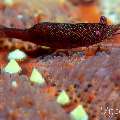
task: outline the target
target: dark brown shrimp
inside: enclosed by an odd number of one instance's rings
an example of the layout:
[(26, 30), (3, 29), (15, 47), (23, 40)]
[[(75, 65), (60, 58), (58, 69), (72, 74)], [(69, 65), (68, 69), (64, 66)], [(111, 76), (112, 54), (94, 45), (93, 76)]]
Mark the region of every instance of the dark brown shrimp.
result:
[(94, 44), (99, 43), (111, 37), (120, 29), (120, 25), (108, 25), (107, 22), (106, 18), (103, 16), (102, 16), (99, 23), (79, 23), (75, 24), (65, 23), (55, 23), (45, 22), (38, 24), (37, 24), (32, 27), (31, 28), (22, 30), (22, 29), (11, 28), (1, 27), (0, 30), (0, 35), (1, 37), (5, 37), (21, 39), (24, 41), (29, 41), (41, 46), (45, 46), (50, 47), (50, 48), (55, 50), (60, 49), (68, 49), (78, 47), (87, 47)]

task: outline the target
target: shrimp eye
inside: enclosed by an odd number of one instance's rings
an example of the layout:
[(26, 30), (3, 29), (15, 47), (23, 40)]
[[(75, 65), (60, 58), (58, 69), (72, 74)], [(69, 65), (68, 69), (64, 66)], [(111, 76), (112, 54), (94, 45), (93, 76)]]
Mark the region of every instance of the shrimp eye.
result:
[(103, 24), (107, 24), (107, 18), (105, 16), (101, 16), (100, 18), (100, 22), (99, 23)]

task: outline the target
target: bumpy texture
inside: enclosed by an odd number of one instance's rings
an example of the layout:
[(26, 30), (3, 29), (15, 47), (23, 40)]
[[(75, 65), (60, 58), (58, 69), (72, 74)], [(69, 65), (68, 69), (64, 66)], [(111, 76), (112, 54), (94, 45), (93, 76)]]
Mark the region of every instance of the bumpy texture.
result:
[[(37, 84), (32, 84), (29, 80), (29, 78), (25, 75), (25, 71), (29, 71), (29, 66), (22, 67), (23, 71), (20, 76), (19, 74), (15, 75), (9, 75), (6, 73), (1, 72), (0, 79), (0, 118), (4, 120), (14, 120), (12, 119), (19, 120), (17, 119), (24, 120), (32, 120), (33, 118), (36, 120), (51, 120), (56, 119), (54, 120), (59, 120), (63, 119), (70, 120), (69, 116), (69, 112), (73, 110), (77, 104), (82, 104), (89, 116), (89, 120), (99, 120), (101, 119), (106, 120), (111, 118), (113, 120), (118, 120), (120, 116), (119, 112), (120, 110), (119, 94), (120, 86), (120, 74), (119, 76), (120, 70), (120, 48), (113, 48), (108, 54), (104, 52), (102, 53), (97, 53), (97, 55), (88, 59), (89, 60), (84, 60), (84, 54), (81, 58), (78, 54), (70, 56), (48, 56), (44, 58), (40, 58), (34, 61), (29, 61), (31, 65), (35, 62), (37, 68), (43, 75), (45, 79), (47, 84), (43, 86), (35, 85)], [(69, 106), (62, 108), (55, 102), (58, 94), (61, 90), (66, 90), (66, 91), (70, 97), (71, 102)], [(17, 82), (17, 87), (11, 85), (14, 80)], [(49, 88), (53, 88), (51, 92)]]
[[(56, 57), (53, 59), (49, 60), (49, 62), (44, 62), (48, 64), (48, 73), (50, 73), (47, 79), (48, 83), (52, 85), (57, 87), (58, 91), (65, 90), (67, 91), (71, 99), (72, 103), (78, 103), (83, 104), (85, 108), (89, 115), (90, 120), (99, 120), (101, 119), (106, 120), (111, 118), (112, 119), (117, 120), (120, 116), (119, 112), (120, 110), (119, 94), (120, 84), (119, 85), (120, 79), (120, 74), (119, 76), (120, 68), (120, 56), (119, 51), (120, 53), (120, 48), (112, 48), (112, 50), (109, 54), (103, 53), (97, 53), (97, 55), (87, 60), (80, 61), (80, 58), (76, 56), (70, 57), (72, 58), (64, 57)], [(110, 112), (109, 114), (109, 110), (111, 110)], [(116, 110), (119, 109), (119, 111)]]
[[(14, 75), (10, 76), (10, 75), (4, 73), (0, 76), (1, 78), (1, 83), (3, 84), (0, 84), (0, 119), (5, 120), (44, 120), (59, 120), (63, 119), (70, 120), (69, 116), (68, 116), (62, 108), (56, 103), (54, 99), (49, 97), (47, 94), (43, 94), (41, 91), (42, 87), (35, 85), (31, 85), (29, 81), (28, 80), (27, 76), (21, 75), (22, 76)], [(12, 85), (12, 81), (15, 80), (17, 81), (17, 87), (13, 87)]]

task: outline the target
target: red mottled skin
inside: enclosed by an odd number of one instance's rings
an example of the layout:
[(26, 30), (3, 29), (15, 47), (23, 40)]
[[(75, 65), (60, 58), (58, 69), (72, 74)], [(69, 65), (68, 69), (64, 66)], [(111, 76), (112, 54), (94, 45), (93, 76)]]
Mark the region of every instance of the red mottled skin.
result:
[[(0, 30), (0, 36), (3, 37), (14, 38), (21, 39), (24, 41), (29, 41), (41, 46), (45, 46), (50, 47), (50, 48), (55, 50), (60, 49), (67, 49), (79, 47), (87, 47), (94, 44), (99, 43), (111, 37), (120, 29), (120, 25), (108, 25), (107, 22), (106, 18), (103, 16), (101, 16), (100, 21), (99, 23), (79, 23), (75, 24), (65, 23), (55, 23), (45, 22), (37, 24), (32, 27), (28, 29), (24, 29), (11, 28), (1, 27)], [(37, 52), (39, 53), (39, 49)]]

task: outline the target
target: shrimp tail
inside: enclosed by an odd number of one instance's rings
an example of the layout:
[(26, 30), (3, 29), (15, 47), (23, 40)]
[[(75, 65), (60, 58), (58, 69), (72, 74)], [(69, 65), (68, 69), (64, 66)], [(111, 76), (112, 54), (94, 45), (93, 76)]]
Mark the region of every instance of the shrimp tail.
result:
[(2, 25), (0, 25), (0, 37), (6, 37), (11, 38), (22, 39), (26, 41), (27, 41), (29, 35), (28, 34), (26, 28), (25, 30), (23, 29), (9, 28)]

